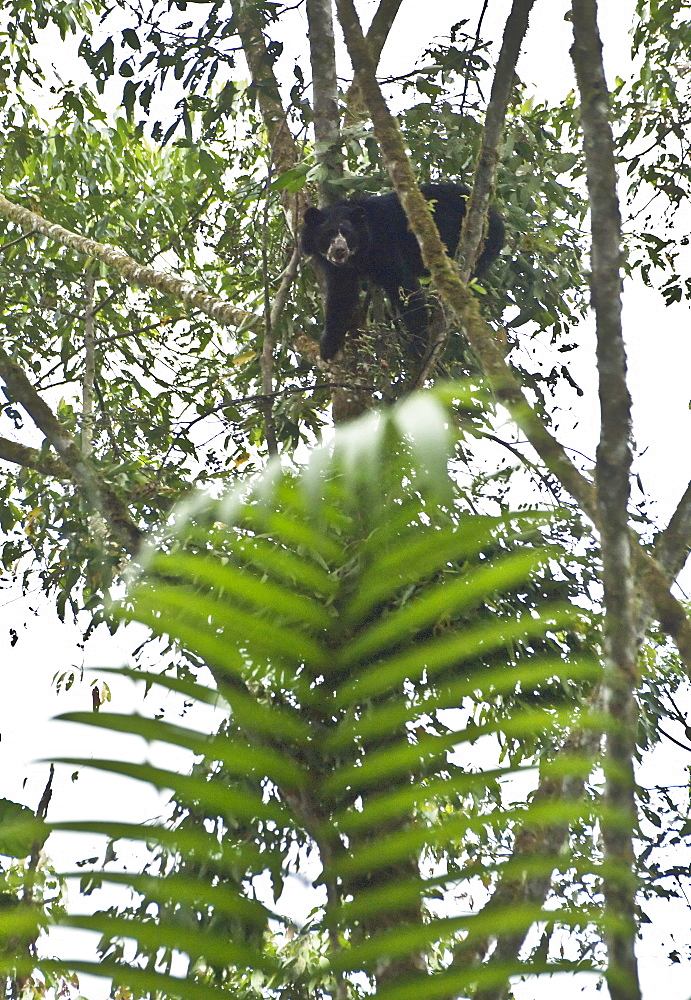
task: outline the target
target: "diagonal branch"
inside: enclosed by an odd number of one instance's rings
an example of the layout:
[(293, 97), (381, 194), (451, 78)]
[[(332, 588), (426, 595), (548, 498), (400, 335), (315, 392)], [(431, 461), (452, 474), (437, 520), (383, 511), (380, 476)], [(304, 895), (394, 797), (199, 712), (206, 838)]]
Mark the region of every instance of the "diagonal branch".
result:
[(674, 580), (685, 564), (691, 549), (691, 483), (689, 483), (666, 528), (657, 534), (653, 549), (657, 561), (670, 580)]
[[(384, 45), (387, 39), (403, 0), (380, 0), (367, 32), (366, 38), (375, 66), (378, 65)], [(362, 98), (357, 81), (353, 80), (346, 94), (347, 117), (355, 121), (361, 117), (364, 110)]]
[[(486, 114), (481, 145), (456, 255), (460, 277), (467, 284), (476, 263), (485, 231), (488, 210), (495, 186), (506, 117), (517, 61), (528, 24), (528, 17), (535, 0), (514, 0), (506, 23)], [(415, 382), (415, 388), (422, 388), (435, 366), (446, 345), (449, 327), (445, 322), (434, 339), (424, 365)]]
[(366, 37), (375, 65), (379, 62), (383, 48), (402, 3), (402, 0), (380, 0), (367, 32)]
[(481, 145), (456, 258), (459, 264), (459, 272), (463, 281), (467, 282), (473, 270), (483, 238), (489, 205), (494, 191), (504, 132), (506, 115), (514, 79), (516, 65), (528, 25), (528, 19), (535, 0), (514, 0), (505, 26), (502, 43), (493, 80), (490, 98), (486, 113)]
[[(552, 886), (552, 874), (537, 876), (504, 875), (500, 869), (497, 884), (490, 899), (482, 909), (485, 916), (527, 903), (543, 904)], [(516, 934), (504, 934), (497, 940), (490, 936), (466, 945), (463, 941), (455, 950), (453, 963), (460, 967), (485, 964), (508, 968), (516, 961), (526, 936), (523, 931)], [(538, 828), (524, 827), (517, 829), (510, 860), (526, 860), (547, 856), (558, 857), (568, 845), (570, 831), (567, 823)], [(552, 773), (541, 773), (537, 787), (531, 798), (532, 803), (544, 802), (579, 801), (585, 793), (587, 779), (583, 769), (559, 778)], [(595, 759), (599, 749), (600, 733), (595, 729), (576, 728), (569, 735), (560, 749), (558, 758)], [(474, 1000), (505, 1000), (508, 984), (508, 978), (503, 985), (487, 988), (476, 993)], [(597, 699), (599, 693), (594, 691), (591, 702)]]
[(272, 153), (272, 161), (280, 174), (293, 167), (299, 158), (296, 143), (287, 123), (287, 116), (281, 100), (279, 87), (262, 32), (258, 26), (256, 4), (251, 0), (233, 0), (232, 8), (241, 42)]
[[(421, 248), (423, 259), (442, 298), (454, 312), (498, 402), (505, 407), (549, 470), (577, 502), (586, 515), (596, 524), (598, 515), (594, 485), (575, 467), (564, 449), (548, 430), (528, 401), (519, 382), (507, 364), (494, 339), (493, 333), (480, 313), (478, 301), (461, 281), (441, 242), (426, 201), (420, 193), (398, 128), (386, 105), (374, 74), (374, 65), (363, 35), (352, 0), (338, 0), (338, 13), (355, 73), (371, 115), (375, 133), (391, 178)], [(660, 567), (640, 546), (636, 536), (631, 534), (637, 580), (652, 602), (658, 621), (674, 640), (687, 669), (691, 673), (691, 626), (680, 603), (670, 593), (668, 584)]]
[[(389, 113), (374, 76), (374, 66), (364, 41), (352, 0), (338, 0), (338, 10), (356, 77), (371, 115), (375, 131), (387, 168), (422, 249), (423, 258), (443, 299), (457, 313), (469, 342), (485, 373), (496, 398), (506, 407), (544, 463), (576, 500), (590, 519), (597, 523), (596, 497), (592, 484), (577, 470), (560, 444), (549, 432), (529, 404), (520, 385), (497, 348), (491, 331), (480, 315), (477, 302), (468, 292), (446, 258), (425, 202), (419, 194), (397, 126)], [(641, 548), (635, 535), (631, 534), (636, 580), (653, 607), (661, 625), (675, 640), (688, 671), (691, 667), (691, 628), (682, 607), (669, 592), (669, 583), (662, 568)], [(519, 836), (516, 847), (519, 854), (548, 850), (552, 842), (557, 846), (565, 841), (569, 830), (563, 828), (550, 831), (525, 830)], [(550, 884), (536, 886), (532, 879), (518, 885), (514, 879), (504, 879), (497, 889), (497, 904), (516, 898), (544, 898)], [(574, 733), (566, 749), (589, 754), (597, 748), (597, 740), (588, 732)], [(581, 794), (578, 787), (565, 788), (560, 781), (540, 784), (537, 794), (549, 798)], [(514, 958), (523, 941), (507, 942)]]
[[(297, 145), (288, 125), (286, 112), (282, 103), (278, 84), (264, 37), (257, 23), (257, 8), (253, 0), (233, 0), (232, 8), (241, 42), (269, 143), (273, 168), (280, 175), (293, 168), (300, 158)], [(294, 193), (282, 188), (280, 195), (282, 204), (291, 232), (295, 234), (307, 203), (305, 193), (301, 191)]]
[(24, 468), (28, 468), (64, 481), (68, 481), (72, 478), (70, 472), (65, 464), (53, 456), (40, 450), (14, 442), (4, 437), (0, 437), (0, 460), (10, 462)]
[(226, 301), (210, 294), (190, 282), (143, 265), (116, 248), (79, 235), (50, 222), (41, 216), (12, 202), (0, 194), (0, 214), (27, 231), (35, 231), (76, 252), (99, 260), (115, 270), (130, 284), (142, 287), (150, 287), (167, 294), (204, 313), (217, 322), (226, 325), (253, 327), (260, 324), (260, 318), (251, 313), (236, 308)]
[(93, 510), (101, 515), (109, 527), (113, 535), (129, 554), (137, 553), (144, 534), (133, 521), (127, 508), (116, 495), (101, 482), (90, 461), (63, 427), (48, 405), (44, 402), (31, 385), (19, 365), (0, 348), (0, 376), (5, 383), (10, 397), (22, 405), (60, 457), (69, 471), (71, 479), (83, 492), (86, 500)]

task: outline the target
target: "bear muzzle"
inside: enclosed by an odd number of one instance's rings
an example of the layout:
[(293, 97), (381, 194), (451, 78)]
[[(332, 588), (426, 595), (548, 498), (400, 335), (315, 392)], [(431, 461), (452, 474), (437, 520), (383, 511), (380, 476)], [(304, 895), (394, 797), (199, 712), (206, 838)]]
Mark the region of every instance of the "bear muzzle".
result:
[(345, 237), (339, 232), (331, 241), (325, 257), (332, 264), (339, 266), (346, 264), (353, 255), (354, 251), (350, 247)]

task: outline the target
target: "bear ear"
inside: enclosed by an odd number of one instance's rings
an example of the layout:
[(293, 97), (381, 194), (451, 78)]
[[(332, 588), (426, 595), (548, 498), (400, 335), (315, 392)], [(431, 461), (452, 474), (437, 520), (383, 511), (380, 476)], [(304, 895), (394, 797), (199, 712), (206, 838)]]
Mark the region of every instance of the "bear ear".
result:
[(354, 203), (352, 207), (352, 215), (351, 217), (352, 221), (365, 222), (367, 221), (367, 214), (364, 208), (361, 204)]
[(308, 207), (304, 213), (303, 222), (305, 226), (312, 227), (321, 224), (324, 218), (322, 211), (315, 207)]

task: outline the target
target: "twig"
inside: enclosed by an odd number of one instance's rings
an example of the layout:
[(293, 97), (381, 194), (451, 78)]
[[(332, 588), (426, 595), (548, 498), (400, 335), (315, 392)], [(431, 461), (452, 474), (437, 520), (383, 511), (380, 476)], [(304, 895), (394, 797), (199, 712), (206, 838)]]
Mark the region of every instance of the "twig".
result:
[[(478, 49), (480, 42), (480, 37), (483, 21), (489, 5), (489, 0), (484, 0), (482, 9), (479, 17), (474, 41), (469, 53), (469, 57)], [(460, 111), (462, 115), (465, 111), (465, 105), (469, 81), (470, 57), (467, 64), (464, 82), (464, 87), (461, 98)]]
[(0, 252), (4, 253), (8, 249), (28, 239), (37, 232), (34, 230), (30, 230), (25, 232), (20, 236), (15, 239), (0, 244)]
[(658, 732), (667, 739), (675, 744), (682, 749), (686, 751), (691, 753), (691, 748), (688, 744), (684, 744), (663, 730), (658, 725)]

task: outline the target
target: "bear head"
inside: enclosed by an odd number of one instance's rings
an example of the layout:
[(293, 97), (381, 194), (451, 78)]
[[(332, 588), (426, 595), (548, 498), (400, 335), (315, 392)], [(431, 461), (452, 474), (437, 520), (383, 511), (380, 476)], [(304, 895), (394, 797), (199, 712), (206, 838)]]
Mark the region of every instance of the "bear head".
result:
[(306, 210), (301, 236), (302, 251), (308, 254), (319, 257), (336, 267), (353, 266), (365, 256), (369, 248), (370, 240), (369, 227), (366, 212), (362, 206), (354, 202), (340, 202), (322, 209), (311, 207)]

